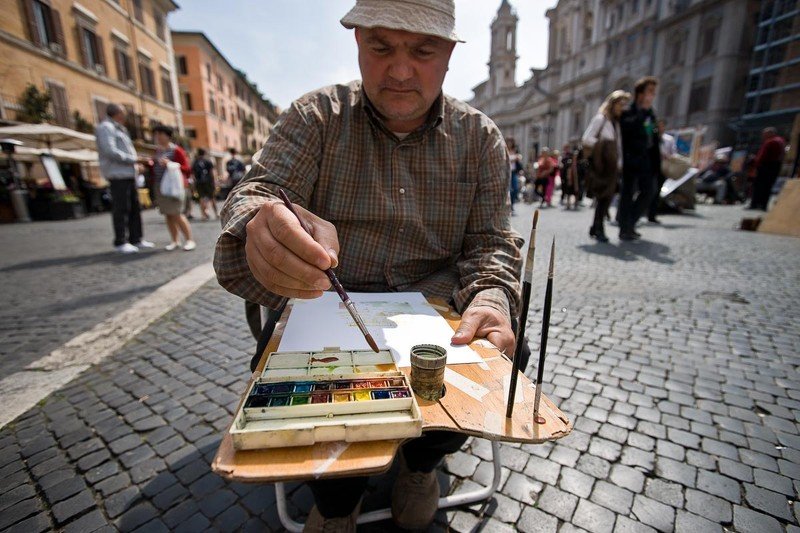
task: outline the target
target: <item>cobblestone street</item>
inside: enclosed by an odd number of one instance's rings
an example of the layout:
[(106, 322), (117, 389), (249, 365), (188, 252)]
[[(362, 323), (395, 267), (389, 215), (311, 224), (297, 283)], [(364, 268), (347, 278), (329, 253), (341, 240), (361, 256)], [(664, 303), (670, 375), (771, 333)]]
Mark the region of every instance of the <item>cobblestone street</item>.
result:
[[(798, 532), (800, 477), (800, 327), (800, 240), (731, 229), (745, 213), (740, 207), (699, 206), (696, 215), (663, 216), (663, 226), (643, 225), (641, 242), (619, 244), (614, 226), (606, 228), (613, 242), (601, 245), (588, 239), (591, 211), (544, 210), (540, 219), (534, 286), (528, 329), (532, 352), (537, 355), (545, 275), (551, 236), (557, 239), (556, 277), (544, 390), (574, 422), (573, 434), (553, 444), (502, 446), (502, 484), (489, 503), (438, 513), (434, 531), (617, 532), (677, 531)], [(102, 363), (96, 365), (0, 431), (0, 529), (32, 533), (54, 529), (69, 531), (251, 531), (280, 530), (273, 486), (230, 483), (210, 472), (210, 462), (244, 387), (254, 344), (245, 324), (241, 302), (211, 281)], [(57, 346), (111, 313), (210, 256), (216, 223), (196, 224), (202, 249), (194, 254), (142, 254), (128, 261), (110, 254), (92, 255), (109, 248), (110, 228), (90, 220), (73, 223), (95, 248), (58, 248), (58, 232), (70, 226), (24, 225), (29, 243), (48, 242), (54, 251), (44, 259), (33, 248), (1, 263), (14, 312), (1, 317), (4, 372)], [(491, 445), (477, 437), (440, 467), (442, 489), (451, 492), (491, 480)], [(363, 510), (387, 506), (392, 473), (373, 479)], [(289, 484), (289, 510), (294, 519), (303, 520), (313, 501), (303, 485)], [(527, 236), (533, 208), (520, 204), (512, 221)], [(104, 291), (97, 301), (69, 276), (101, 281)], [(52, 321), (73, 311), (83, 317), (63, 332), (51, 328)], [(161, 219), (147, 218), (146, 238), (167, 239), (154, 234)], [(362, 529), (367, 532), (392, 530), (386, 521)], [(0, 227), (0, 243), (5, 251), (10, 231)], [(534, 376), (536, 355), (526, 373)], [(54, 333), (36, 341), (44, 329)], [(146, 276), (136, 267), (146, 263)]]

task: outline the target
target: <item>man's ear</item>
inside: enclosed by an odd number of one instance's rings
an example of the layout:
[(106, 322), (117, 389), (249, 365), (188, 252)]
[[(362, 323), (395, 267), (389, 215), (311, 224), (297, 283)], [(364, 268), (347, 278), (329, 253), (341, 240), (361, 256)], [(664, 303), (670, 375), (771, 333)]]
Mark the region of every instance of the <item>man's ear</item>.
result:
[(354, 29), (354, 33), (355, 39), (358, 45), (360, 45), (362, 35), (361, 34), (361, 28), (357, 26)]

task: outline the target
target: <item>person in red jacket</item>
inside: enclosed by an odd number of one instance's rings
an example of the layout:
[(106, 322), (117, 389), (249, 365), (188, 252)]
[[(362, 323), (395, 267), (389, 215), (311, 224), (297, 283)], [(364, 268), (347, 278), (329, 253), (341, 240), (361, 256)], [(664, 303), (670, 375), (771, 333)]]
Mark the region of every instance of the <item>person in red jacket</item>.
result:
[(749, 208), (762, 210), (766, 211), (773, 186), (777, 180), (784, 157), (786, 143), (784, 139), (777, 134), (777, 130), (771, 126), (762, 131), (762, 144), (756, 156), (755, 165), (757, 174), (753, 187), (753, 193)]
[(191, 227), (183, 212), (185, 198), (176, 198), (163, 196), (160, 191), (160, 183), (169, 162), (171, 161), (179, 164), (183, 176), (184, 188), (189, 187), (190, 164), (185, 151), (179, 146), (172, 142), (173, 129), (165, 125), (158, 125), (153, 128), (154, 141), (157, 147), (152, 168), (154, 180), (154, 188), (156, 192), (156, 202), (160, 211), (165, 217), (171, 241), (165, 248), (169, 251), (177, 249), (180, 245), (178, 241), (179, 232), (184, 236), (183, 250), (189, 251), (196, 249), (196, 244), (192, 237)]

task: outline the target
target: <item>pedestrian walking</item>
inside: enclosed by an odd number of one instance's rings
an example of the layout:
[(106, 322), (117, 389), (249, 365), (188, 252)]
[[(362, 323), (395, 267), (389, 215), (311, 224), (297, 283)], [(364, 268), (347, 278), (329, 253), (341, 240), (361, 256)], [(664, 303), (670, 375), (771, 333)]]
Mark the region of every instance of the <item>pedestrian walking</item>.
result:
[(535, 188), (536, 193), (540, 196), (540, 207), (551, 206), (551, 200), (552, 190), (551, 179), (554, 179), (555, 171), (555, 160), (551, 157), (549, 147), (543, 147), (540, 157), (537, 163), (536, 173)]
[(577, 208), (578, 184), (577, 167), (575, 163), (574, 154), (569, 144), (563, 146), (563, 154), (561, 157), (561, 196), (560, 203), (568, 210)]
[(756, 176), (750, 205), (749, 209), (767, 210), (772, 189), (778, 177), (785, 154), (786, 143), (774, 127), (767, 127), (762, 132), (762, 143), (755, 159)]
[(676, 141), (674, 137), (666, 132), (666, 122), (662, 119), (658, 119), (659, 145), (659, 151), (662, 164), (657, 177), (657, 184), (648, 211), (648, 219), (651, 223), (660, 224), (657, 215), (661, 200), (660, 192), (663, 185), (666, 180), (663, 169), (663, 163), (677, 153)]
[(233, 189), (245, 175), (245, 167), (243, 163), (239, 158), (237, 154), (237, 151), (234, 147), (229, 149), (230, 158), (226, 163), (226, 171), (228, 175), (228, 181), (230, 185), (229, 191)]
[(154, 139), (157, 147), (152, 166), (158, 208), (165, 218), (171, 241), (165, 248), (168, 252), (179, 248), (179, 232), (184, 238), (183, 250), (190, 251), (196, 249), (196, 244), (192, 237), (191, 227), (183, 212), (183, 206), (185, 198), (175, 198), (161, 194), (161, 181), (167, 169), (167, 163), (172, 162), (178, 163), (184, 179), (184, 186), (188, 186), (188, 176), (190, 169), (189, 162), (184, 149), (172, 142), (173, 130), (170, 126), (160, 125), (153, 128)]
[(109, 182), (112, 202), (112, 217), (114, 232), (114, 246), (119, 253), (136, 253), (141, 248), (152, 248), (154, 243), (144, 240), (141, 218), (141, 210), (136, 183), (137, 163), (145, 161), (138, 156), (125, 124), (126, 112), (124, 107), (112, 103), (107, 106), (106, 117), (96, 128), (96, 138), (101, 175)]
[(631, 99), (629, 92), (616, 90), (606, 97), (598, 112), (590, 122), (582, 137), (583, 150), (587, 153), (588, 166), (587, 164), (586, 188), (587, 196), (595, 200), (595, 210), (593, 223), (589, 231), (590, 236), (601, 242), (608, 242), (604, 227), (604, 221), (613, 197), (617, 190), (619, 177), (624, 165), (622, 139), (619, 121), (625, 107)]
[(637, 81), (634, 88), (634, 96), (630, 104), (623, 112), (620, 118), (620, 130), (622, 139), (623, 157), (622, 185), (620, 195), (620, 210), (619, 214), (620, 232), (620, 239), (628, 241), (639, 238), (640, 234), (635, 231), (636, 222), (650, 205), (660, 171), (659, 135), (656, 118), (652, 105), (655, 98), (658, 81), (656, 77), (648, 76)]
[(510, 185), (509, 189), (511, 208), (511, 212), (514, 213), (514, 205), (517, 203), (519, 195), (520, 177), (520, 173), (522, 170), (522, 156), (519, 152), (514, 139), (510, 138), (507, 141), (507, 147), (509, 159), (510, 171)]
[(192, 171), (195, 187), (199, 198), (200, 204), (201, 220), (209, 220), (208, 206), (210, 205), (215, 218), (219, 218), (218, 210), (216, 205), (215, 196), (216, 187), (213, 163), (206, 156), (206, 151), (199, 148), (192, 166)]

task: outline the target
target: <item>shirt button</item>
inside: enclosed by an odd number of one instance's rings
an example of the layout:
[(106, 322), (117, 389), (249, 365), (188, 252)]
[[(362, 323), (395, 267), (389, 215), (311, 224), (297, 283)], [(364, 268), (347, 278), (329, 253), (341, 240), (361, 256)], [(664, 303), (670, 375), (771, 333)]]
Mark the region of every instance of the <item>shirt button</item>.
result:
[(400, 187), (399, 192), (401, 195), (405, 194), (405, 189)]
[(404, 233), (404, 228), (402, 227), (399, 228), (399, 233), (402, 233), (400, 234)]

